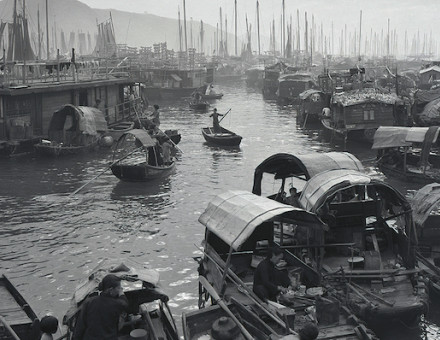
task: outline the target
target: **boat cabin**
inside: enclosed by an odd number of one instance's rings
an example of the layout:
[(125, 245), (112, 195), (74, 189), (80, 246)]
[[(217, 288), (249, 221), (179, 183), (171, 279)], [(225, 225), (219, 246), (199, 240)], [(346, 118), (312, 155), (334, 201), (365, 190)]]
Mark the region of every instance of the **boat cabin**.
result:
[(304, 126), (308, 123), (316, 123), (320, 121), (320, 117), (322, 113), (323, 108), (330, 107), (330, 96), (321, 91), (313, 89), (309, 89), (299, 94), (299, 108), (297, 114), (298, 119), (302, 126)]
[(292, 74), (285, 74), (280, 76), (278, 82), (277, 99), (284, 104), (290, 104), (299, 102), (299, 94), (307, 90), (317, 88), (317, 84), (313, 79), (311, 74), (305, 73), (294, 73)]
[[(347, 152), (329, 152), (325, 153), (295, 154), (280, 153), (270, 156), (257, 166), (254, 173), (254, 180), (252, 192), (258, 195), (262, 195), (268, 197), (277, 201), (287, 203), (290, 197), (286, 197), (288, 189), (293, 187), (297, 189), (297, 193), (300, 194), (306, 182), (315, 175), (323, 171), (331, 169), (351, 169), (363, 172), (364, 168), (360, 161), (353, 155)], [(264, 180), (265, 175), (274, 175), (273, 181), (268, 181)], [(279, 187), (278, 193), (273, 193), (273, 187)]]
[(403, 195), (389, 185), (357, 171), (340, 169), (326, 171), (316, 175), (307, 182), (299, 199), (300, 206), (307, 211), (313, 213), (327, 225), (320, 268), (323, 279), (336, 290), (345, 291), (340, 297), (350, 309), (380, 336), (396, 319), (408, 325), (417, 326), (421, 317), (427, 310), (427, 292), (423, 281), (419, 276), (420, 271), (416, 266), (415, 246), (417, 245), (410, 204)]
[(374, 136), (374, 141), (372, 149), (378, 150), (378, 158), (377, 163), (380, 169), (387, 175), (399, 177), (408, 180), (421, 183), (425, 183), (435, 182), (440, 180), (440, 158), (438, 154), (440, 150), (440, 146), (438, 137), (440, 130), (439, 126), (425, 127), (390, 127), (382, 126), (377, 129)]

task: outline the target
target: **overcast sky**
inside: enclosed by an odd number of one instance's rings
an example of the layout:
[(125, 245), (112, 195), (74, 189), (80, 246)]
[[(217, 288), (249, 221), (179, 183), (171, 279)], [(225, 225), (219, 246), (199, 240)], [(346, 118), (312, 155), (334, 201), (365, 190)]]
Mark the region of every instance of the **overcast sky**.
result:
[[(389, 18), (391, 32), (395, 29), (399, 40), (403, 42), (406, 30), (410, 44), (413, 37), (419, 36), (422, 42), (424, 37), (428, 41), (431, 35), (433, 40), (437, 41), (437, 36), (440, 37), (440, 30), (438, 23), (438, 15), (440, 8), (440, 0), (306, 0), (285, 0), (286, 23), (289, 23), (292, 16), (293, 26), (297, 26), (297, 10), (299, 10), (300, 20), (300, 26), (304, 28), (305, 16), (306, 11), (310, 26), (313, 14), (318, 30), (322, 22), (324, 32), (330, 36), (333, 28), (334, 39), (339, 38), (346, 24), (348, 32), (359, 32), (360, 22), (360, 13), (362, 9), (362, 31), (363, 37), (369, 36), (372, 32), (387, 34)], [(166, 17), (177, 18), (179, 6), (183, 19), (183, 0), (79, 0), (94, 8), (116, 9), (125, 11), (141, 13), (145, 12)], [(234, 0), (186, 0), (186, 16), (188, 21), (192, 17), (196, 22), (201, 20), (214, 26), (220, 21), (220, 7), (222, 8), (223, 20), (227, 17), (229, 34), (234, 32)], [(276, 22), (275, 30), (279, 32), (282, 12), (282, 0), (260, 0), (260, 31), (268, 37), (269, 34), (271, 22), (274, 18)], [(237, 0), (237, 7), (239, 34), (245, 30), (246, 15), (254, 33), (256, 26), (256, 0)]]

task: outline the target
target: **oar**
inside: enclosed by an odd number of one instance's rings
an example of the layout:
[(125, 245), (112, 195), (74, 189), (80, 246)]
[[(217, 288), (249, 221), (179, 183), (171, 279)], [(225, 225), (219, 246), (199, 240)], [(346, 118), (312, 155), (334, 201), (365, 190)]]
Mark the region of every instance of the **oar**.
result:
[(77, 193), (94, 180), (101, 176), (103, 174), (114, 165), (126, 158), (135, 152), (143, 148), (143, 146), (140, 147), (135, 149), (121, 158), (113, 162), (109, 165), (103, 170), (87, 182), (83, 185), (70, 194), (69, 197), (74, 195)]
[(20, 340), (20, 339), (16, 333), (12, 328), (8, 322), (6, 321), (4, 317), (0, 315), (0, 324), (4, 324), (3, 325), (10, 334), (14, 340)]
[(219, 121), (219, 123), (222, 121), (231, 110), (231, 107), (223, 116)]
[(227, 313), (236, 324), (246, 339), (250, 340), (254, 340), (253, 336), (249, 333), (247, 329), (243, 326), (237, 318), (228, 307), (226, 304), (220, 297), (216, 291), (206, 279), (205, 277), (201, 276), (199, 276), (199, 280), (202, 285), (204, 286), (216, 303), (218, 303), (223, 310)]

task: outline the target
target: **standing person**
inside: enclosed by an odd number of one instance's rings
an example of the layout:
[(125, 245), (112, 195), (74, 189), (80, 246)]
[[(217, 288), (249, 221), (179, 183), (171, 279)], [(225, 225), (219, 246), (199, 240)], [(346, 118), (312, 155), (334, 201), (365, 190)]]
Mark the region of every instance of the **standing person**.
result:
[(154, 130), (159, 129), (160, 124), (160, 120), (159, 105), (155, 104), (153, 107), (154, 109), (152, 114), (152, 118), (151, 120), (154, 126)]
[(73, 338), (75, 340), (100, 340), (104, 339), (113, 340), (118, 340), (118, 333), (119, 319), (122, 314), (127, 311), (128, 305), (128, 301), (123, 292), (121, 285), (121, 279), (114, 274), (108, 274), (103, 279), (97, 288), (101, 291), (100, 295), (89, 298), (82, 304), (76, 323)]
[(287, 292), (287, 287), (291, 284), (287, 272), (278, 270), (275, 266), (283, 259), (283, 253), (281, 249), (277, 247), (268, 249), (267, 257), (259, 263), (254, 274), (253, 289), (254, 292), (262, 301), (269, 300), (275, 301), (278, 294)]
[(166, 165), (170, 165), (172, 162), (171, 155), (171, 151), (173, 147), (168, 137), (163, 142), (161, 146), (162, 146), (162, 151), (164, 164)]
[(218, 116), (223, 116), (223, 114), (220, 114), (218, 113), (216, 108), (214, 108), (213, 113), (209, 116), (213, 118), (213, 125), (214, 131), (215, 133), (219, 133), (221, 132), (221, 128), (219, 123)]

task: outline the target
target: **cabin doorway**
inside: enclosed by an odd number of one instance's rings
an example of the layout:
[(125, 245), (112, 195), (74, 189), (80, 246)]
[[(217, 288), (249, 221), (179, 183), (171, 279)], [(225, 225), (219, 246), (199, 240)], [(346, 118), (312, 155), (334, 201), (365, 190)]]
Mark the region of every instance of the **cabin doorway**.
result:
[(87, 90), (81, 90), (79, 93), (79, 106), (89, 106), (88, 103), (88, 95)]

